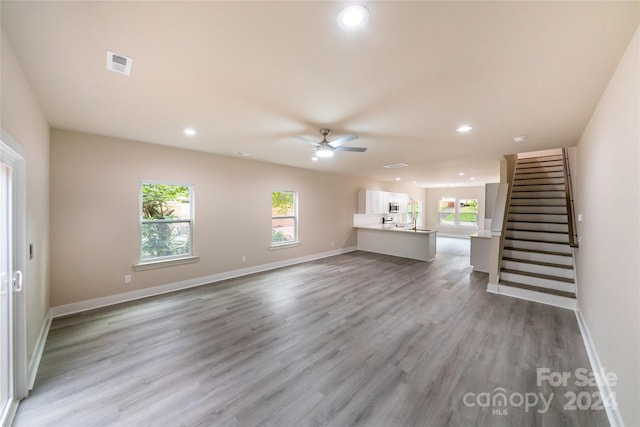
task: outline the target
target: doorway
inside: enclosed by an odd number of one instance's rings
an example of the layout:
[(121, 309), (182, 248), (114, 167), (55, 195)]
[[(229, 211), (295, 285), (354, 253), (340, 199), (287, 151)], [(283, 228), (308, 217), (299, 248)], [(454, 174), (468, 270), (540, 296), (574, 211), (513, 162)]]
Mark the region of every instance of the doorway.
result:
[(24, 159), (15, 148), (20, 147), (3, 132), (0, 142), (0, 412), (0, 425), (4, 426), (9, 424), (17, 408), (18, 401), (26, 396), (26, 332), (25, 309), (25, 279), (24, 274), (26, 259), (24, 251), (26, 245), (25, 232), (25, 186)]

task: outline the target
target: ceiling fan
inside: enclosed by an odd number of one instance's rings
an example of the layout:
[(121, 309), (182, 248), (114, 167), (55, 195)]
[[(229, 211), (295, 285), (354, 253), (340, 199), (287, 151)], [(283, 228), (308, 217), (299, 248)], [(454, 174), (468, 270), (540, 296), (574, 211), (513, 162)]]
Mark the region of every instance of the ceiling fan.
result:
[(323, 140), (319, 142), (301, 136), (297, 137), (315, 146), (316, 146), (316, 155), (319, 157), (332, 157), (335, 151), (365, 152), (368, 148), (358, 147), (346, 147), (343, 145), (358, 138), (358, 135), (354, 134), (347, 135), (330, 142), (327, 140), (327, 136), (331, 133), (331, 130), (322, 128), (320, 132), (323, 137)]

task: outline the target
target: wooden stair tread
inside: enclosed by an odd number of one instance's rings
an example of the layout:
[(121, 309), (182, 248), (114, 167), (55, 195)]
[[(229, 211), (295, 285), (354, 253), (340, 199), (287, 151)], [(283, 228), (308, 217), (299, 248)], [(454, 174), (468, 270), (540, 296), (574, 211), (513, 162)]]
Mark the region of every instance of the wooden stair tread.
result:
[(547, 240), (532, 239), (518, 238), (505, 236), (505, 239), (513, 240), (518, 241), (523, 241), (541, 243), (548, 243), (553, 244), (564, 245), (569, 246), (568, 242), (549, 241)]
[(560, 264), (546, 262), (531, 260), (520, 259), (508, 257), (503, 257), (502, 260), (505, 261), (510, 261), (537, 265), (549, 267), (565, 269), (569, 270), (573, 270), (573, 266), (571, 266)]
[(509, 247), (505, 246), (504, 249), (506, 250), (523, 251), (521, 252), (538, 253), (548, 255), (571, 257), (572, 257), (572, 254), (570, 254), (559, 252), (549, 251), (530, 249), (521, 248)]
[[(508, 227), (507, 226), (507, 231), (531, 232), (536, 233), (544, 233), (559, 234), (563, 234), (567, 235), (570, 233), (563, 231), (552, 231), (544, 230), (524, 229), (516, 229)], [(508, 221), (511, 222), (515, 222), (513, 221)]]
[(502, 268), (500, 272), (515, 274), (543, 279), (555, 281), (569, 283), (575, 283), (574, 279), (565, 278), (561, 277), (553, 276), (537, 273), (527, 272), (509, 269)]
[(545, 224), (568, 224), (568, 222), (547, 221), (546, 221), (526, 220), (508, 220), (508, 222), (517, 223), (526, 223)]

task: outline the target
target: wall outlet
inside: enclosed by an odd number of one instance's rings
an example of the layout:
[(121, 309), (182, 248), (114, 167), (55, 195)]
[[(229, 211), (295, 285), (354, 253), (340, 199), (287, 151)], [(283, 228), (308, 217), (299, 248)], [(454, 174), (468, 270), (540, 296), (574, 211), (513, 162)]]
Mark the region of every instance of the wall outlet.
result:
[(132, 281), (132, 276), (130, 275), (125, 275), (124, 278), (124, 283), (126, 284), (130, 284)]
[(243, 263), (247, 261), (246, 255), (245, 257), (244, 254), (242, 257), (242, 261)]
[(334, 242), (332, 241), (330, 244), (331, 248), (332, 247), (334, 246)]

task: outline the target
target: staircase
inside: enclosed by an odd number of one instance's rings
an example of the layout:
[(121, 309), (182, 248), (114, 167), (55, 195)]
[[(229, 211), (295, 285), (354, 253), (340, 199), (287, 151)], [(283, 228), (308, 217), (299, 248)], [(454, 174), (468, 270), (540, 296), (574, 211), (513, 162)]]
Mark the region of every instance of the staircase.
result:
[(567, 207), (567, 186), (563, 154), (540, 157), (519, 158), (516, 164), (507, 220), (500, 267), (500, 289), (513, 292), (527, 298), (562, 306), (575, 307), (576, 290), (573, 253), (570, 243), (569, 217)]

